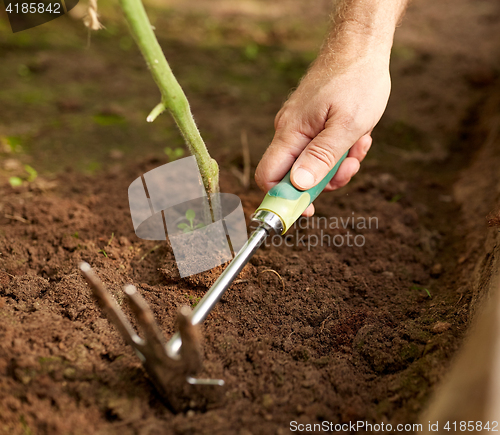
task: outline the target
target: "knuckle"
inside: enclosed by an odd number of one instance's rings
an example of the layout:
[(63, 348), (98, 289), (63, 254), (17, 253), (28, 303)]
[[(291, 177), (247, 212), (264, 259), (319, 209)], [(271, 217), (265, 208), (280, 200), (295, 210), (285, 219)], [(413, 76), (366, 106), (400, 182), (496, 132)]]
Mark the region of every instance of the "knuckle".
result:
[(309, 154), (317, 161), (321, 162), (329, 168), (333, 167), (336, 161), (335, 155), (333, 154), (332, 150), (317, 145), (315, 146), (311, 146), (309, 150)]
[(356, 120), (359, 118), (351, 114), (344, 114), (337, 119), (337, 123), (341, 129), (351, 132), (352, 132), (356, 131), (360, 126), (359, 127), (359, 122)]
[(283, 127), (283, 109), (281, 109), (276, 116), (274, 122), (274, 126), (275, 130), (277, 130)]
[(328, 122), (329, 126), (338, 130), (350, 136), (356, 136), (356, 139), (366, 134), (372, 130), (374, 126), (371, 115), (362, 107), (355, 106), (348, 109), (343, 110), (336, 113), (331, 116)]
[(284, 103), (284, 104), (278, 112), (275, 118), (274, 125), (276, 130), (283, 128), (288, 125), (293, 118), (294, 118), (292, 113), (291, 112), (288, 101)]
[(286, 107), (283, 107), (277, 115), (275, 119), (274, 126), (276, 131), (284, 130), (288, 128), (290, 126), (292, 119), (293, 121), (293, 116), (286, 109), (285, 111)]

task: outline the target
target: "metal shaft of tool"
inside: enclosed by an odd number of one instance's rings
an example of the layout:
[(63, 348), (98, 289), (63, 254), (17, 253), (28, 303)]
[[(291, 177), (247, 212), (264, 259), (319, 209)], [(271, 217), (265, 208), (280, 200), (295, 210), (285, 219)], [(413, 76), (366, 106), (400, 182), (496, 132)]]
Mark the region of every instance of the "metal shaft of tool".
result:
[[(230, 263), (193, 310), (191, 318), (192, 324), (195, 325), (202, 323), (241, 271), (264, 241), (270, 231), (263, 226), (259, 226), (251, 235), (247, 241)], [(167, 344), (167, 353), (172, 357), (176, 357), (179, 353), (182, 342), (179, 332), (176, 332)]]

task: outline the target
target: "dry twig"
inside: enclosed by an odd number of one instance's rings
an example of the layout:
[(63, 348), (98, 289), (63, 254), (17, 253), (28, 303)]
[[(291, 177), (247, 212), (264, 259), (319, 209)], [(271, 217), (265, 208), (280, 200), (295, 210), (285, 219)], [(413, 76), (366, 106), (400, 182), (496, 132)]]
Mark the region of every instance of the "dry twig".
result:
[(104, 28), (104, 26), (100, 23), (99, 19), (99, 15), (97, 11), (97, 0), (89, 0), (89, 4), (87, 14), (84, 18), (83, 21), (86, 27), (87, 27), (91, 30), (96, 31)]
[(261, 274), (268, 272), (275, 274), (278, 277), (282, 284), (283, 290), (285, 290), (285, 284), (284, 280), (278, 272), (272, 269), (267, 269), (260, 271), (258, 277), (259, 287), (261, 287)]
[(231, 168), (231, 170), (235, 176), (239, 179), (243, 186), (243, 187), (248, 188), (250, 184), (251, 167), (249, 146), (248, 141), (247, 131), (243, 129), (241, 132), (241, 141), (243, 161), (243, 172), (234, 167)]
[(22, 216), (6, 214), (3, 216), (8, 219), (15, 220), (16, 220), (23, 223), (29, 224), (30, 222), (30, 221), (26, 219), (21, 217)]

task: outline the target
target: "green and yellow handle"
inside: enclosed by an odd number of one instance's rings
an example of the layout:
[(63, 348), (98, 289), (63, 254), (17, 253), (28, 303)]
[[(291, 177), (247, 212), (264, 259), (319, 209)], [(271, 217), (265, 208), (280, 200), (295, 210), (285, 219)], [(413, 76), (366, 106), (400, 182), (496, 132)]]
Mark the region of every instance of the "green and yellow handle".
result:
[(340, 159), (331, 171), (325, 176), (323, 180), (311, 189), (302, 191), (294, 187), (290, 179), (290, 170), (286, 175), (281, 182), (269, 190), (257, 211), (263, 210), (271, 212), (277, 215), (283, 223), (283, 235), (290, 228), (306, 209), (319, 195), (337, 172), (341, 164), (347, 156), (347, 151)]

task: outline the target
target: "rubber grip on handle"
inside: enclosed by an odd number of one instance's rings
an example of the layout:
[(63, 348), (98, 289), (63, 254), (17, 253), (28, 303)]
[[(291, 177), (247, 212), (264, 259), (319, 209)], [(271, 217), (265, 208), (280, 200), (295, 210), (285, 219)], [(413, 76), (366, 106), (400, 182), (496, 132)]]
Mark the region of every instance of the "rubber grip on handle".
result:
[(316, 199), (337, 172), (342, 162), (347, 156), (347, 151), (340, 159), (333, 168), (317, 185), (310, 189), (302, 191), (294, 187), (290, 179), (290, 170), (282, 180), (267, 193), (263, 201), (257, 210), (267, 210), (277, 215), (281, 220), (283, 224), (283, 234), (288, 230), (301, 215), (306, 208)]

